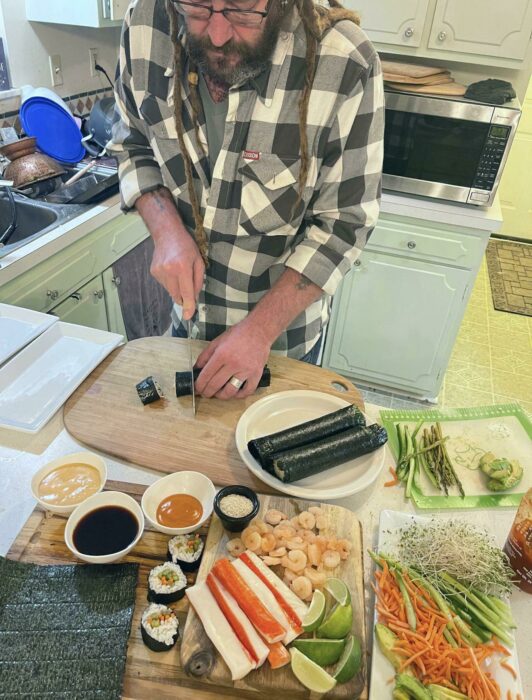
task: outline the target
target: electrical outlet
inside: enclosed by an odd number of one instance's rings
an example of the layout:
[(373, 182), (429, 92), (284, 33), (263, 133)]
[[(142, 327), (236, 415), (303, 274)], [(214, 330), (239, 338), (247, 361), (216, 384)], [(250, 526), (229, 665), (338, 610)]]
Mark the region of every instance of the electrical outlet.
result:
[(50, 69), (51, 75), (52, 85), (54, 87), (63, 85), (63, 76), (62, 69), (61, 56), (57, 54), (49, 56)]
[(98, 63), (98, 52), (96, 48), (89, 48), (89, 71), (91, 77), (94, 77), (98, 74), (95, 67)]

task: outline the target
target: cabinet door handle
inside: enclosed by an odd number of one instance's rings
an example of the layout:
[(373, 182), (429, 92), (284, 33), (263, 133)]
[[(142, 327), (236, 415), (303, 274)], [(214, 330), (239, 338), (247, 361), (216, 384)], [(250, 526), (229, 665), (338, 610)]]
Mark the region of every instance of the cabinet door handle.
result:
[(447, 36), (447, 35), (445, 31), (440, 31), (437, 37), (440, 42), (446, 41), (445, 40)]
[(72, 294), (69, 297), (77, 301), (81, 301), (82, 297), (82, 295), (78, 292), (76, 292)]
[(121, 280), (120, 276), (117, 275), (113, 277), (111, 281), (116, 287), (120, 286), (121, 282)]
[(93, 292), (95, 298), (97, 299), (101, 299), (104, 297), (104, 293), (103, 290), (98, 290)]
[(414, 241), (408, 241), (407, 246), (410, 249), (415, 249), (416, 247), (416, 242)]
[(412, 37), (414, 33), (414, 29), (411, 27), (407, 27), (404, 33), (404, 36), (408, 38)]
[(354, 263), (354, 264), (356, 267), (360, 267), (361, 266), (361, 262), (358, 258)]
[(57, 290), (52, 290), (48, 289), (46, 293), (47, 297), (48, 297), (53, 301), (55, 301), (59, 296), (59, 291)]

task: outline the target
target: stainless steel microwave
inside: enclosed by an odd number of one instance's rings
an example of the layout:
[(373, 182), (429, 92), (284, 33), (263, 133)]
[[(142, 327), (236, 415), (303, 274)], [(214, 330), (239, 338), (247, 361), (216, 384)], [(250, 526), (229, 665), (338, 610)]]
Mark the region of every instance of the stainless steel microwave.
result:
[(471, 205), (488, 206), (492, 204), (520, 117), (520, 109), (470, 102), (462, 98), (433, 97), (386, 91), (383, 179), (383, 188), (392, 191), (454, 201)]

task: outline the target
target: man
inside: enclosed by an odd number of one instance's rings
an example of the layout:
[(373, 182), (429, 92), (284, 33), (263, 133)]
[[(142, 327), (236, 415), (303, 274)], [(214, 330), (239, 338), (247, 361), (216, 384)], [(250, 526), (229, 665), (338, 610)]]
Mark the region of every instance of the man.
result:
[(123, 209), (135, 208), (143, 218), (156, 244), (151, 271), (174, 299), (174, 335), (185, 337), (185, 321), (191, 318), (199, 338), (212, 341), (196, 360), (201, 372), (195, 385), (199, 394), (226, 399), (254, 393), (271, 348), (291, 357), (316, 362), (333, 293), (364, 247), (378, 216), (382, 162), (383, 94), (379, 57), (356, 23), (356, 16), (338, 6), (328, 10), (308, 0), (137, 0), (130, 5), (123, 28), (116, 92), (120, 120), (115, 126), (110, 149), (118, 156)]

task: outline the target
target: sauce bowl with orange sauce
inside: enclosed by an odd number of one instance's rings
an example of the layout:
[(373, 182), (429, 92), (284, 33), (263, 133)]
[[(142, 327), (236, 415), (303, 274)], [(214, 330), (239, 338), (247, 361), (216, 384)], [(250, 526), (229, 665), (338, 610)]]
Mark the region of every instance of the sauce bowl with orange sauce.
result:
[(102, 491), (107, 478), (107, 467), (105, 462), (100, 456), (88, 451), (83, 451), (58, 458), (48, 463), (36, 472), (32, 479), (31, 488), (33, 495), (42, 507), (53, 513), (66, 516), (70, 515), (78, 506), (90, 497)]
[(153, 483), (145, 492), (142, 498), (141, 505), (147, 522), (155, 529), (169, 535), (186, 534), (194, 531), (201, 527), (210, 516), (212, 512), (216, 490), (211, 480), (199, 472), (191, 471), (183, 471), (167, 475)]

